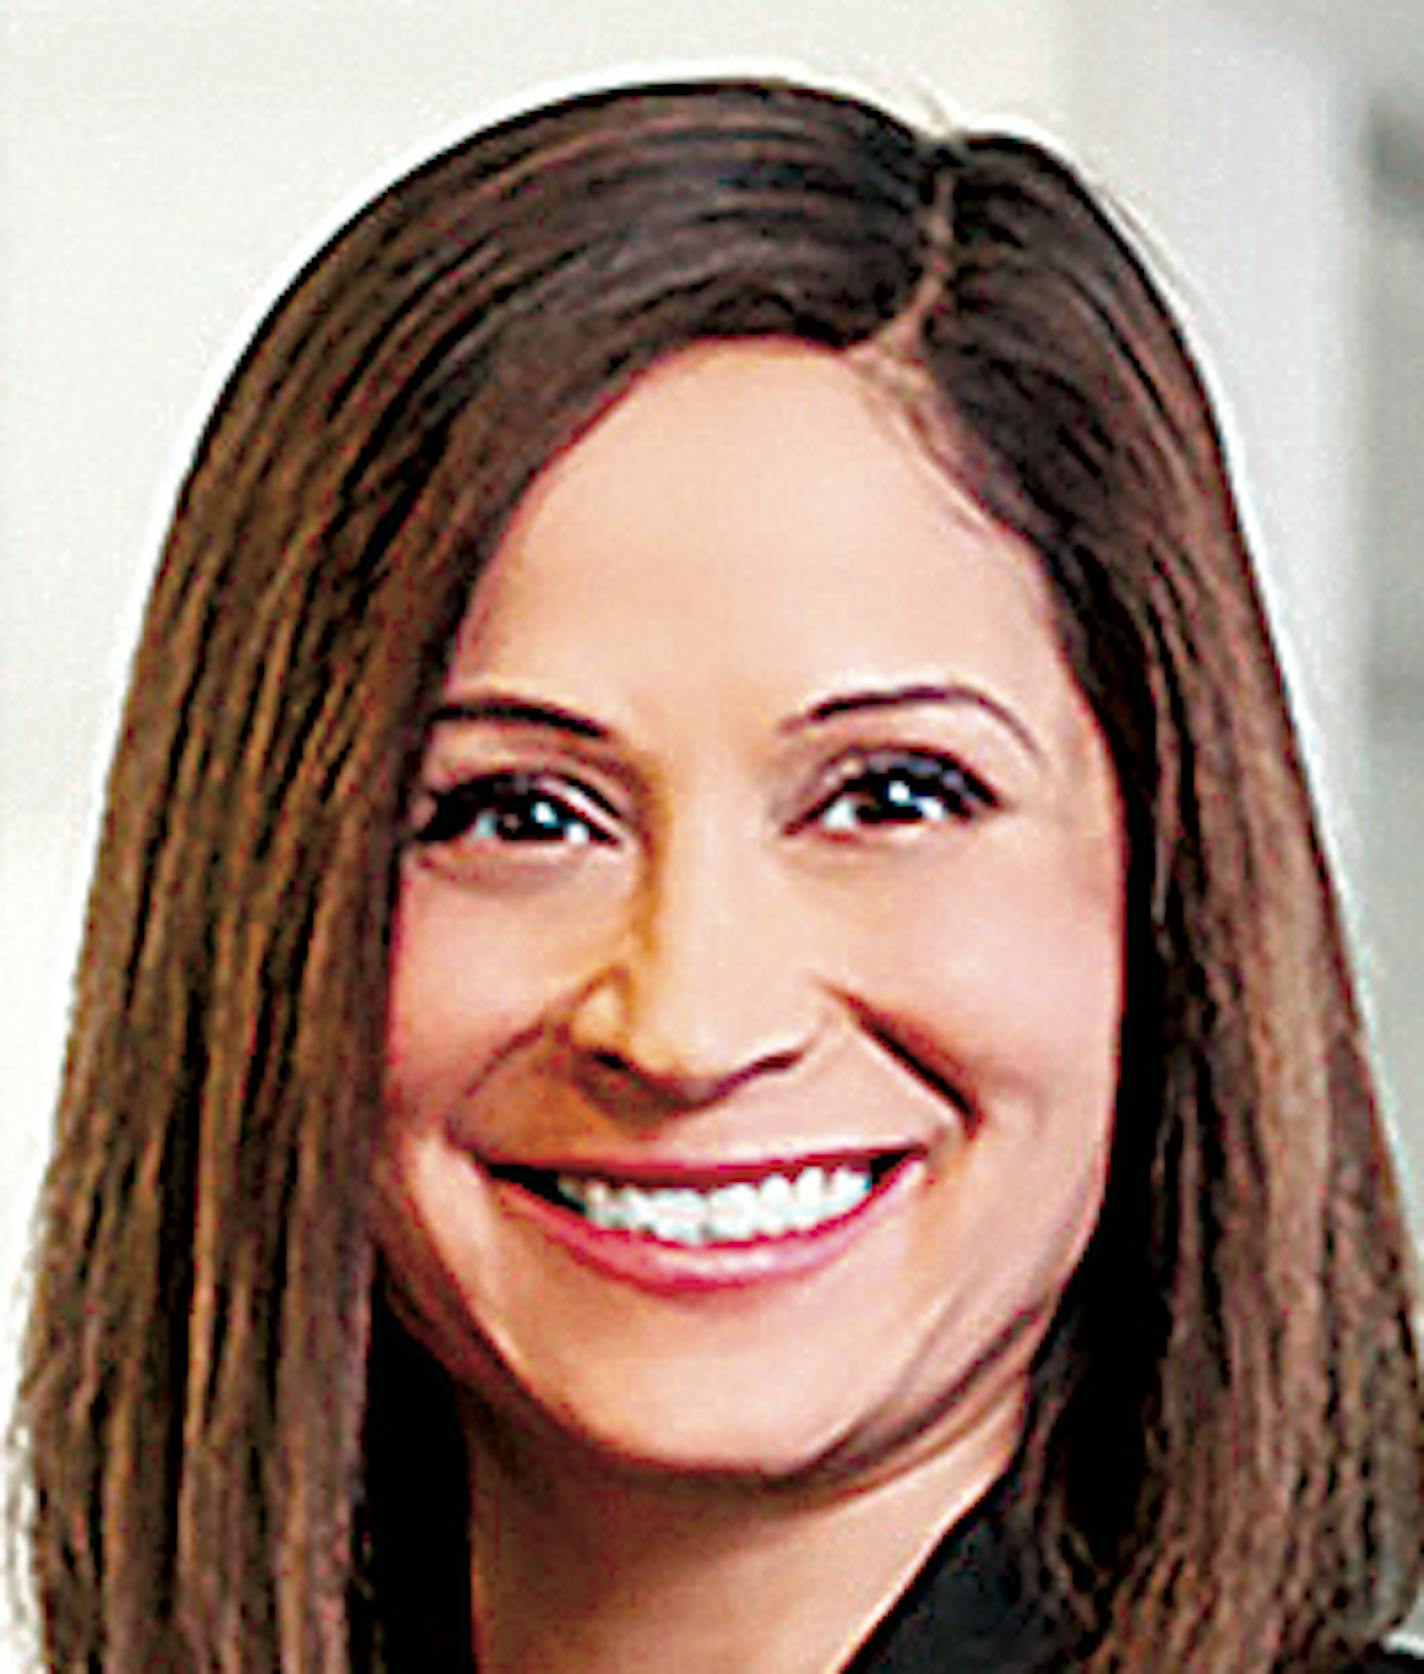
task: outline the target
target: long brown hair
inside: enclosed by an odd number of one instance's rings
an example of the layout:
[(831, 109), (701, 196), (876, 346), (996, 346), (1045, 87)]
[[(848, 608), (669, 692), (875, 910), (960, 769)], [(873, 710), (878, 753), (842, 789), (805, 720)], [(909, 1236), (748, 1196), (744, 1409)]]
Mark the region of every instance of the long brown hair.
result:
[(441, 1378), (384, 1313), (367, 1219), (371, 1131), (381, 1092), (385, 969), (396, 848), (430, 697), (470, 591), (526, 485), (655, 359), (703, 338), (773, 334), (839, 347), (900, 393), (943, 468), (1036, 549), (1053, 589), (1065, 652), (1112, 748), (1130, 839), (1128, 990), (1115, 1158), (1104, 1219), (1038, 1362), (1015, 1515), (1020, 1547), (1089, 1668), (1334, 1669), (1401, 1617), (1418, 1582), (1424, 1478), (1406, 1237), (1375, 1110), (1330, 886), (1207, 399), (1165, 304), (1108, 217), (1064, 164), (1022, 139), (972, 134), (933, 140), (862, 103), (789, 85), (726, 81), (628, 90), (575, 99), (475, 135), (383, 193), (311, 262), (273, 311), (224, 393), (184, 486), (135, 665), (90, 909), (55, 1157), (47, 1180), (20, 1411), (28, 1458), (30, 1552), (52, 1668), (318, 1671), (435, 1665), (467, 1656), (459, 1466)]

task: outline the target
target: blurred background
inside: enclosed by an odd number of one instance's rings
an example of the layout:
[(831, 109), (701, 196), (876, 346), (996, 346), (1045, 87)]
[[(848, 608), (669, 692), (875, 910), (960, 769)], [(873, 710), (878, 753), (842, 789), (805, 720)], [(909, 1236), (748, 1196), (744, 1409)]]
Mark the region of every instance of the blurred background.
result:
[[(868, 92), (917, 119), (997, 122), (1059, 141), (1134, 221), (1194, 333), (1226, 425), (1349, 911), (1394, 1123), (1416, 1200), (1424, 1188), (1424, 859), (1424, 108), (1424, 0), (717, 0), (526, 0), (28, 0), (6, 0), (0, 16), (0, 962), (0, 1086), (0, 1417), (9, 1407), (30, 1209), (47, 1140), (106, 757), (142, 600), (178, 479), (202, 418), (245, 340), (294, 268), (375, 188), (471, 126), (556, 92), (668, 71), (775, 70)], [(0, 1671), (22, 1666), (0, 1638)]]

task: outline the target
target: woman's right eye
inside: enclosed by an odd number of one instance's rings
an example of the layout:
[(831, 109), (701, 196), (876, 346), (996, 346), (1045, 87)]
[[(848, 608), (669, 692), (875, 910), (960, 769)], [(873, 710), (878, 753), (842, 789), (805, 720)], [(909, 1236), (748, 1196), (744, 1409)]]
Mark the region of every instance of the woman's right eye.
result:
[(613, 811), (590, 792), (542, 774), (499, 772), (466, 780), (442, 790), (426, 789), (421, 798), (421, 816), (412, 830), (411, 841), (425, 847), (459, 843), (465, 846), (578, 846), (613, 843), (615, 838), (602, 819)]

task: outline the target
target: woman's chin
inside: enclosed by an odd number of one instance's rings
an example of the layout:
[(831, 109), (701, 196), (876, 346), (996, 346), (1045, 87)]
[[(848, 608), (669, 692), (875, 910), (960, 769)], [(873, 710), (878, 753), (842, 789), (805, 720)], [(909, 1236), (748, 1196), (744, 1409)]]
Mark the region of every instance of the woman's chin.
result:
[(587, 1469), (604, 1469), (643, 1476), (790, 1482), (816, 1476), (823, 1461), (837, 1452), (856, 1424), (854, 1413), (828, 1391), (787, 1391), (773, 1401), (743, 1378), (723, 1388), (704, 1378), (697, 1388), (669, 1377), (631, 1378), (616, 1390), (564, 1386), (556, 1397), (541, 1401), (537, 1387), (524, 1386), (511, 1407), (494, 1397), (494, 1422), (506, 1431), (513, 1422), (541, 1447), (546, 1459), (557, 1453)]

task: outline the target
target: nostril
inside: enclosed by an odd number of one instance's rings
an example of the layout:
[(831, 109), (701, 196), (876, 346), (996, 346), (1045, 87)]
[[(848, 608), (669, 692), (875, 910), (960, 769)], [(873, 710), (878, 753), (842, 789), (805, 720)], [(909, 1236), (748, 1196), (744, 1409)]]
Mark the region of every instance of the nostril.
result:
[(603, 1101), (616, 1100), (626, 1108), (643, 1104), (651, 1114), (703, 1108), (729, 1098), (750, 1083), (792, 1070), (805, 1054), (802, 1047), (779, 1048), (749, 1057), (727, 1069), (706, 1069), (686, 1062), (656, 1057), (651, 1053), (635, 1055), (604, 1047), (576, 1050), (575, 1074), (593, 1096)]
[(754, 959), (727, 943), (725, 900), (712, 924), (706, 907), (716, 881), (665, 860), (653, 919), (625, 926), (611, 945), (599, 948), (593, 965), (570, 991), (557, 1019), (559, 1030), (585, 1076), (613, 1090), (639, 1084), (656, 1100), (690, 1106), (709, 1103), (762, 1076), (785, 1073), (807, 1056), (826, 1022), (825, 996), (787, 949), (764, 950)]

